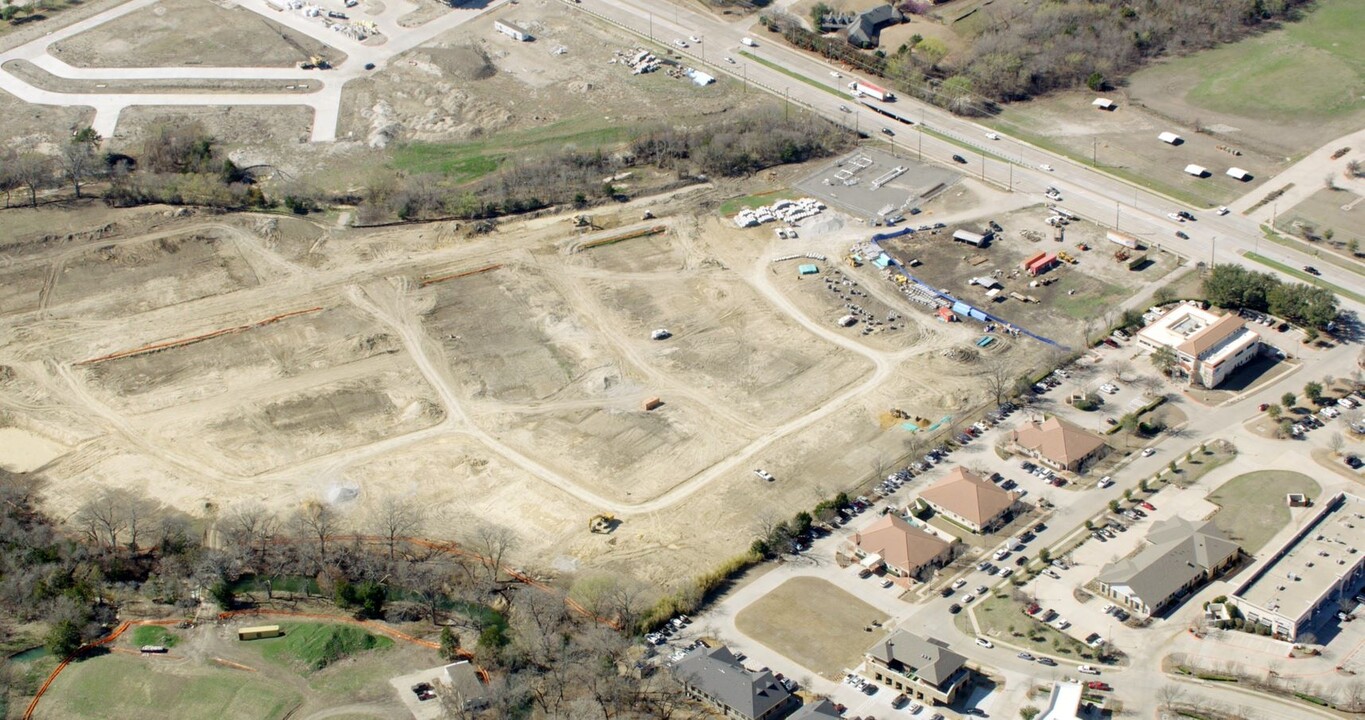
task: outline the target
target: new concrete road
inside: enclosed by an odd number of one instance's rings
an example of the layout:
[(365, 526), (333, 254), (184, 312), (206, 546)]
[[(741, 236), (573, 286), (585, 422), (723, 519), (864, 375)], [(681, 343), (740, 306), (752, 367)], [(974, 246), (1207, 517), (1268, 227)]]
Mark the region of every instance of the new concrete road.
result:
[[(1294, 268), (1315, 263), (1311, 255), (1270, 243), (1261, 243), (1260, 212), (1253, 218), (1234, 213), (1219, 217), (1209, 208), (1186, 208), (1182, 203), (1002, 134), (998, 140), (988, 138), (989, 129), (908, 97), (879, 104), (916, 123), (909, 126), (861, 107), (845, 88), (854, 77), (841, 74), (843, 69), (785, 46), (777, 34), (750, 31), (758, 27), (753, 17), (732, 21), (646, 0), (563, 0), (574, 6), (689, 56), (741, 81), (799, 104), (832, 120), (896, 144), (907, 155), (943, 164), (1017, 192), (1033, 194), (1043, 203), (1045, 188), (1056, 187), (1064, 199), (1058, 204), (1087, 219), (1136, 235), (1152, 245), (1201, 261), (1236, 262), (1265, 272), (1274, 270), (1242, 255), (1250, 251)], [(1315, 170), (1324, 155), (1360, 137), (1352, 136), (1332, 143), (1285, 172), (1317, 179), (1305, 186), (1317, 187), (1326, 168)], [(1320, 267), (1323, 280), (1347, 288), (1360, 287), (1360, 276), (1331, 264)], [(1231, 206), (1245, 210), (1282, 182), (1274, 178)], [(1190, 209), (1198, 220), (1192, 222), (1174, 222), (1167, 214), (1180, 209)], [(693, 36), (701, 38), (680, 51), (672, 41)], [(1343, 297), (1343, 307), (1363, 308)], [(973, 148), (969, 150), (943, 138), (948, 137)], [(884, 127), (897, 134), (892, 138), (880, 132)], [(963, 156), (967, 163), (953, 162), (953, 155)], [(750, 38), (755, 45), (744, 46), (742, 39)], [(1176, 237), (1177, 230), (1186, 234), (1188, 239)], [(749, 55), (770, 63), (749, 60)], [(808, 83), (787, 73), (803, 76)]]
[[(354, 18), (373, 22), (380, 32), (381, 44), (363, 44), (339, 32), (329, 31), (320, 18), (309, 18), (296, 11), (274, 9), (266, 0), (241, 0), (240, 6), (347, 53), (348, 59), (332, 70), (248, 67), (75, 68), (50, 54), (50, 45), (154, 4), (158, 0), (132, 0), (119, 6), (0, 53), (0, 66), (15, 60), (26, 61), (55, 76), (75, 80), (203, 80), (276, 80), (284, 83), (305, 80), (319, 89), (309, 93), (240, 92), (166, 93), (149, 92), (71, 93), (42, 90), (0, 67), (0, 88), (31, 104), (93, 107), (96, 113), (91, 126), (105, 138), (114, 134), (121, 111), (128, 106), (209, 106), (224, 105), (307, 106), (314, 110), (312, 141), (335, 141), (343, 86), (350, 80), (381, 69), (390, 59), (488, 11), (507, 0), (466, 3), (421, 26), (406, 29), (398, 20), (419, 8), (416, 4), (402, 0), (389, 4), (377, 15)], [(345, 9), (340, 0), (334, 0), (335, 10)]]

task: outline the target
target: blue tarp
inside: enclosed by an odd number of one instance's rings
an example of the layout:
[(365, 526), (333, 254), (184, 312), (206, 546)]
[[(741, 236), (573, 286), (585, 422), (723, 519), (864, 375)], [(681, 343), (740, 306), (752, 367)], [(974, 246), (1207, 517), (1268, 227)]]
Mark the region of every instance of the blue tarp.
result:
[(799, 274), (803, 275), (818, 274), (818, 267), (813, 264), (803, 264), (798, 267)]
[(982, 322), (988, 322), (988, 315), (983, 311), (973, 307), (968, 312), (969, 317)]
[(892, 263), (892, 258), (883, 251), (873, 262), (874, 265), (880, 268), (885, 268)]

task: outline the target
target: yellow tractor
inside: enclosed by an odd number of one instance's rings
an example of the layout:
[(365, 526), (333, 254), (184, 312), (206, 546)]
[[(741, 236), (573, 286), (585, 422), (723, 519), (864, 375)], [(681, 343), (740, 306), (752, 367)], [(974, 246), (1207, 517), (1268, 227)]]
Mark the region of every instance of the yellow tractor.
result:
[(614, 515), (604, 513), (593, 516), (590, 520), (589, 526), (590, 532), (597, 534), (610, 534), (615, 528), (619, 522)]

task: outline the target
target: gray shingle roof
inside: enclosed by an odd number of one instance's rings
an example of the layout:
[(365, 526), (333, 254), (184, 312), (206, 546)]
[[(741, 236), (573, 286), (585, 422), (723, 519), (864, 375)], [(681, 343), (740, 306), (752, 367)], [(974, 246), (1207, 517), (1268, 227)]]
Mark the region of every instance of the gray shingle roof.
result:
[(1135, 595), (1150, 605), (1158, 604), (1200, 575), (1221, 564), (1239, 550), (1236, 543), (1230, 540), (1212, 523), (1196, 523), (1176, 517), (1153, 525), (1147, 536), (1150, 545), (1133, 557), (1107, 566), (1097, 576), (1098, 581), (1112, 586), (1120, 585), (1129, 587)]
[(871, 648), (867, 653), (896, 670), (898, 665), (933, 685), (938, 686), (949, 680), (966, 663), (967, 659), (935, 641), (925, 639), (902, 630), (898, 630)]
[(788, 718), (788, 720), (840, 720), (842, 716), (837, 712), (833, 703), (827, 699), (822, 699), (817, 702), (803, 706)]
[(859, 14), (855, 20), (849, 27), (848, 39), (850, 43), (865, 46), (875, 46), (879, 40), (879, 31), (884, 25), (901, 22), (902, 16), (891, 4), (877, 6)]
[(685, 655), (675, 666), (674, 675), (679, 681), (698, 689), (710, 697), (750, 718), (759, 718), (773, 708), (787, 701), (790, 695), (775, 679), (770, 671), (754, 672), (746, 669), (725, 646), (710, 648), (702, 646)]

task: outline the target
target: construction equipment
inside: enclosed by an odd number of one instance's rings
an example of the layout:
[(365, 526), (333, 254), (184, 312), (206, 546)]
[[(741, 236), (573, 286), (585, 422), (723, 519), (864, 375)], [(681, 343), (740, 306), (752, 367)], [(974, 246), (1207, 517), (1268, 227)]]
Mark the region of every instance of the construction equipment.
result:
[(892, 418), (909, 420), (910, 416), (906, 412), (899, 408), (892, 408), (888, 411)]
[(570, 220), (575, 228), (594, 228), (591, 215), (583, 214), (576, 214)]
[(845, 256), (845, 262), (850, 268), (854, 268), (861, 267), (862, 263), (860, 259), (856, 255), (850, 254)]
[(1131, 257), (1130, 253), (1126, 250), (1119, 250), (1114, 253), (1114, 258), (1116, 262), (1123, 262), (1127, 260)]
[(589, 526), (590, 532), (597, 534), (610, 534), (620, 522), (617, 519), (614, 515), (602, 513), (594, 516), (590, 519)]
[(1065, 251), (1060, 251), (1058, 254), (1058, 259), (1064, 262), (1072, 264), (1078, 264), (1078, 260)]

